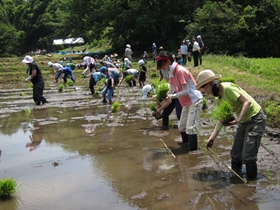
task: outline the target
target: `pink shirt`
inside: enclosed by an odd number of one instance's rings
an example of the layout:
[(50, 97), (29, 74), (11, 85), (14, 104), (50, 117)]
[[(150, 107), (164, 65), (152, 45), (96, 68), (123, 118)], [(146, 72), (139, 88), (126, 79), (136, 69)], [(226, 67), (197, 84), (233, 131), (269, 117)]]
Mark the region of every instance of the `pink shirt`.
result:
[(183, 90), (183, 85), (187, 85), (188, 87), (189, 94), (187, 95), (182, 96), (178, 98), (182, 106), (189, 106), (196, 102), (203, 97), (201, 93), (201, 92), (196, 89), (196, 82), (192, 75), (187, 69), (180, 65), (178, 65), (175, 61), (170, 68), (173, 69), (169, 72), (173, 72), (170, 75), (169, 81), (170, 85), (172, 85), (176, 93), (178, 93)]

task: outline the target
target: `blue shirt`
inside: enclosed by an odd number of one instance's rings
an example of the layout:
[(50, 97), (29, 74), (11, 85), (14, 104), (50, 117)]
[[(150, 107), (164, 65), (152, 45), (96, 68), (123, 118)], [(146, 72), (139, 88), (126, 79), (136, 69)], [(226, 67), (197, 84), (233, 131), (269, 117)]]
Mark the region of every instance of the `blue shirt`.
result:
[(103, 78), (105, 78), (104, 74), (103, 74), (100, 72), (96, 72), (92, 74), (93, 79), (94, 77), (95, 82), (99, 81)]

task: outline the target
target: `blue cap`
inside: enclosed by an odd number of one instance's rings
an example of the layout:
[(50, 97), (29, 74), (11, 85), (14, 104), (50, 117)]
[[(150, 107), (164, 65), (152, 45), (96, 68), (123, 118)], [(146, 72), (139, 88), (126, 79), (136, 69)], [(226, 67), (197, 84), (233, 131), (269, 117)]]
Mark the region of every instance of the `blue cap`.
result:
[(102, 66), (100, 69), (100, 72), (103, 73), (107, 70), (107, 67), (106, 66)]

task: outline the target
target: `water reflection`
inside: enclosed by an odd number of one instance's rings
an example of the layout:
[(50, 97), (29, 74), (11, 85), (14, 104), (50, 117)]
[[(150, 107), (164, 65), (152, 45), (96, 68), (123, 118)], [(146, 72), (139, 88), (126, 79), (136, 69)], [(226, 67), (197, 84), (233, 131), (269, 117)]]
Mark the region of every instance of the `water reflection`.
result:
[[(127, 104), (117, 113), (112, 113), (110, 106), (78, 107), (67, 108), (63, 107), (51, 107), (39, 109), (32, 109), (28, 116), (25, 111), (9, 114), (0, 118), (0, 148), (3, 152), (0, 163), (0, 177), (15, 177), (22, 187), (16, 198), (1, 202), (6, 209), (142, 209), (259, 209), (259, 202), (266, 203), (272, 202), (276, 203), (280, 200), (279, 185), (279, 174), (276, 169), (273, 173), (277, 179), (273, 182), (269, 182), (265, 177), (248, 185), (232, 181), (232, 174), (220, 163), (211, 157), (209, 152), (205, 151), (202, 146), (203, 136), (207, 135), (207, 130), (212, 125), (210, 121), (201, 134), (199, 151), (188, 152), (188, 145), (179, 144), (175, 141), (181, 136), (176, 127), (163, 131), (157, 129), (160, 122), (155, 121), (143, 104)], [(231, 143), (227, 140), (232, 133), (228, 130), (223, 132), (217, 143), (216, 153), (229, 165), (229, 152)], [(162, 144), (158, 138), (162, 138), (177, 158), (172, 156)], [(54, 162), (58, 163), (57, 167), (53, 167)], [(280, 168), (276, 164), (274, 168)]]

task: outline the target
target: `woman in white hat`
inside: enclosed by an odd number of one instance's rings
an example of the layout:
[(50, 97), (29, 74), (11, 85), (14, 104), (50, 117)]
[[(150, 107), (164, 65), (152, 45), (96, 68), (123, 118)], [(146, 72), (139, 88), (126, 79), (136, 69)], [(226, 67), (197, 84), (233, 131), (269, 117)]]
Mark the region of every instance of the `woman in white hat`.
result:
[(196, 82), (191, 73), (184, 67), (180, 65), (174, 60), (173, 56), (170, 52), (164, 51), (157, 56), (157, 69), (163, 69), (169, 72), (169, 82), (170, 86), (168, 98), (172, 99), (177, 98), (182, 106), (182, 108), (179, 125), (178, 126), (183, 142), (189, 143), (190, 151), (197, 150), (197, 141), (198, 123), (202, 109), (203, 101), (201, 92), (196, 89)]
[[(198, 74), (197, 81), (197, 89), (203, 89), (206, 93), (217, 97), (221, 100), (227, 101), (232, 106), (233, 110), (237, 115), (237, 118), (227, 124), (232, 125), (238, 125), (234, 139), (234, 141), (231, 152), (231, 168), (237, 172), (241, 172), (242, 164), (246, 164), (246, 169), (247, 177), (253, 179), (257, 178), (257, 155), (261, 140), (262, 135), (265, 130), (266, 117), (262, 110), (261, 106), (246, 92), (235, 83), (225, 82), (222, 83), (218, 80), (222, 77), (219, 75), (215, 75), (212, 70), (203, 70)], [(208, 139), (207, 143), (207, 147), (211, 147), (219, 132), (221, 127), (223, 126), (222, 122), (217, 122), (214, 130)]]
[(26, 55), (22, 61), (23, 64), (28, 66), (27, 73), (29, 73), (29, 76), (24, 80), (27, 81), (31, 81), (33, 84), (33, 99), (36, 105), (41, 105), (41, 103), (43, 104), (48, 103), (48, 102), (43, 95), (44, 85), (44, 80), (41, 71), (35, 62), (33, 62), (33, 58), (31, 56), (27, 55)]

